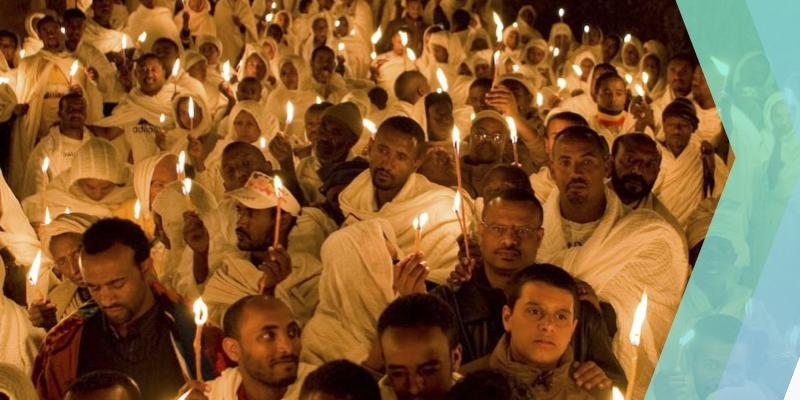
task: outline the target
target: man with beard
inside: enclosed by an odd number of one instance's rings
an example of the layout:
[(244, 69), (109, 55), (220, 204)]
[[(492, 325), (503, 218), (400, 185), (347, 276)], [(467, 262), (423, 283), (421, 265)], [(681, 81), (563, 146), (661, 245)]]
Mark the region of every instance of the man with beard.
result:
[(674, 227), (683, 237), (683, 229), (675, 218), (652, 191), (660, 170), (661, 156), (656, 143), (651, 137), (643, 133), (632, 133), (618, 137), (612, 147), (611, 179), (610, 185), (626, 208), (630, 210), (643, 209), (649, 209), (655, 211)]
[[(560, 108), (554, 108), (548, 115), (545, 121), (545, 148), (549, 159), (552, 157), (552, 149), (556, 135), (565, 129), (571, 126), (588, 126), (586, 119), (577, 113)], [(530, 175), (530, 183), (538, 200), (543, 204), (551, 193), (556, 187), (549, 165), (544, 165), (535, 173)]]
[[(423, 129), (413, 120), (406, 117), (391, 117), (382, 123), (377, 132), (369, 154), (370, 167), (353, 180), (351, 184), (340, 193), (339, 202), (343, 215), (360, 220), (383, 218), (389, 221), (396, 233), (399, 246), (405, 254), (421, 251), (431, 270), (430, 280), (442, 285), (457, 261), (456, 239), (460, 233), (460, 227), (452, 208), (455, 191), (430, 182), (427, 178), (415, 172), (424, 159), (425, 139)], [(420, 246), (415, 246), (416, 231), (410, 222), (423, 213), (427, 213), (427, 224), (423, 225)], [(472, 215), (471, 211), (466, 210), (465, 215)]]
[[(645, 290), (648, 296), (647, 336), (643, 336), (639, 348), (647, 357), (639, 357), (637, 384), (633, 391), (635, 398), (643, 397), (678, 306), (688, 275), (687, 255), (680, 236), (670, 224), (653, 211), (641, 209), (628, 212), (618, 197), (604, 182), (611, 172), (611, 161), (603, 138), (588, 127), (570, 127), (557, 134), (553, 146), (550, 167), (557, 186), (544, 205), (544, 227), (546, 234), (540, 246), (539, 260), (561, 266), (575, 277), (598, 289), (598, 297), (610, 303), (617, 314), (617, 327), (631, 327), (634, 312)], [(621, 328), (614, 336), (615, 355), (621, 363), (629, 380), (634, 372), (632, 346), (627, 346), (626, 336)]]
[[(281, 194), (279, 209), (273, 178), (261, 172), (254, 172), (242, 188), (230, 192), (226, 195), (236, 202), (237, 221), (235, 231), (239, 252), (230, 252), (223, 257), (222, 264), (210, 277), (202, 292), (202, 296), (209, 306), (209, 315), (212, 320), (218, 320), (228, 306), (245, 296), (256, 294), (265, 294), (277, 297), (286, 303), (301, 323), (305, 323), (312, 315), (318, 301), (317, 284), (321, 270), (321, 260), (306, 252), (295, 250), (306, 246), (300, 241), (296, 241), (290, 236), (297, 224), (297, 218), (301, 211), (301, 207), (292, 194), (284, 189)], [(276, 214), (280, 209), (281, 214), (279, 227)]]
[[(171, 398), (184, 383), (184, 376), (195, 376), (196, 366), (191, 352), (195, 328), (190, 311), (184, 304), (177, 302), (156, 282), (149, 282), (148, 275), (153, 274), (148, 240), (143, 231), (131, 221), (113, 218), (102, 220), (94, 224), (83, 234), (80, 269), (92, 300), (51, 330), (41, 348), (34, 367), (33, 379), (41, 399), (62, 399), (69, 384), (79, 376), (93, 371), (110, 369), (122, 372), (134, 379), (147, 399)], [(211, 363), (203, 363), (204, 379), (212, 378)]]
[(219, 378), (206, 383), (206, 391), (203, 390), (203, 383), (192, 382), (192, 391), (185, 400), (227, 400), (250, 399), (268, 400), (297, 399), (305, 377), (313, 370), (313, 366), (298, 362), (301, 349), (301, 327), (287, 305), (273, 297), (258, 295), (250, 295), (235, 302), (226, 312), (223, 320), (224, 338), (222, 342), (223, 351), (238, 366), (224, 370)]

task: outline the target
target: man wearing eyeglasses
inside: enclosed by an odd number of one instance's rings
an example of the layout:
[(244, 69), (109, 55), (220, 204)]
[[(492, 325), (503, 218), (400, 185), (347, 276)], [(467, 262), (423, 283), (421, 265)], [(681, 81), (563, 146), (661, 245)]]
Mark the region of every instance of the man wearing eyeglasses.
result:
[(605, 183), (611, 172), (611, 161), (605, 141), (598, 133), (588, 127), (575, 127), (566, 128), (555, 137), (550, 166), (557, 188), (544, 204), (544, 228), (547, 233), (540, 245), (538, 260), (561, 266), (575, 277), (598, 289), (597, 296), (611, 304), (616, 314), (617, 332), (614, 336), (614, 354), (620, 361), (629, 379), (633, 371), (633, 347), (628, 344), (627, 333), (632, 324), (634, 313), (644, 291), (648, 296), (647, 324), (649, 334), (643, 336), (639, 350), (643, 353), (639, 360), (634, 398), (643, 398), (675, 314), (688, 276), (688, 260), (682, 239), (672, 226), (654, 211), (643, 209), (627, 211), (617, 195)]

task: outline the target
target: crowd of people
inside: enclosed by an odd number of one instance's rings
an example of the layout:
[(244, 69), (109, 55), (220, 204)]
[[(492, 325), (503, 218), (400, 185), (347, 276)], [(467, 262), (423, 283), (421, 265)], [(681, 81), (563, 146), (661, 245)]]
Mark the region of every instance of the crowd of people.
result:
[[(0, 283), (0, 398), (27, 399), (609, 399), (615, 387), (629, 400), (644, 398), (699, 251), (705, 243), (721, 265), (743, 259), (739, 238), (706, 235), (734, 158), (704, 74), (693, 54), (669, 52), (661, 41), (604, 31), (602, 23), (583, 25), (576, 35), (564, 19), (547, 28), (538, 23), (535, 6), (521, 7), (514, 21), (503, 21), (486, 0), (407, 0), (390, 2), (358, 0), (199, 0), (79, 1), (59, 15), (47, 10), (26, 17), (27, 36), (0, 29), (0, 121), (10, 141), (0, 184)], [(691, 301), (707, 318), (680, 329), (712, 341), (713, 327), (735, 324), (724, 317), (746, 306), (716, 293), (736, 290), (736, 276)], [(682, 393), (702, 400), (715, 389), (699, 382), (678, 384)], [(670, 362), (678, 370), (696, 358), (690, 355)]]

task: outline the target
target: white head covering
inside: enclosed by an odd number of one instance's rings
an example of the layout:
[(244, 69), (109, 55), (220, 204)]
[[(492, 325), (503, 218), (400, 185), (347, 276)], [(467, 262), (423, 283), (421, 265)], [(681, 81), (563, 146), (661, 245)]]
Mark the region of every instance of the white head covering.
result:
[(273, 115), (265, 110), (263, 105), (256, 101), (250, 100), (238, 101), (233, 108), (228, 118), (227, 139), (232, 140), (237, 140), (237, 134), (234, 124), (237, 116), (242, 112), (246, 112), (252, 115), (255, 119), (262, 137), (266, 138), (267, 142), (273, 139), (279, 130), (278, 120)]
[(260, 58), (264, 63), (266, 67), (266, 73), (262, 81), (262, 87), (267, 88), (271, 86), (268, 79), (271, 74), (271, 66), (269, 57), (264, 48), (252, 43), (247, 43), (245, 47), (244, 53), (238, 65), (238, 70), (237, 75), (239, 82), (245, 78), (245, 65), (250, 56), (254, 54)]
[[(157, 213), (161, 218), (163, 228), (174, 248), (183, 244), (183, 213), (189, 210), (189, 206), (182, 191), (183, 187), (181, 182), (175, 181), (165, 186), (163, 190), (159, 193), (153, 201), (152, 208), (153, 213)], [(198, 182), (193, 180), (191, 191), (189, 196), (194, 210), (203, 215), (217, 209), (218, 204), (212, 193)]]
[(127, 171), (124, 163), (119, 160), (115, 149), (111, 143), (103, 139), (93, 138), (83, 144), (77, 151), (72, 160), (68, 185), (72, 186), (80, 179), (90, 178), (108, 181), (120, 185), (126, 183)]
[[(6, 395), (11, 400), (25, 400), (38, 398), (38, 395), (29, 376), (16, 366), (11, 364), (4, 363), (0, 363), (0, 393)], [(0, 262), (1, 267), (3, 262)]]
[(297, 90), (313, 90), (313, 86), (311, 76), (311, 72), (307, 62), (297, 55), (283, 55), (278, 62), (278, 69), (276, 73), (277, 80), (279, 87), (289, 90), (280, 78), (280, 72), (284, 65), (289, 63), (297, 69), (298, 79), (298, 86)]
[(149, 216), (151, 211), (150, 196), (150, 191), (152, 176), (157, 165), (168, 156), (175, 156), (171, 153), (164, 152), (147, 158), (140, 161), (134, 166), (133, 175), (133, 184), (136, 195), (140, 201), (142, 209), (142, 215)]
[[(447, 65), (453, 66), (457, 67), (466, 58), (459, 39), (454, 35), (446, 31), (442, 31), (431, 34), (429, 44), (431, 50), (433, 45), (438, 45), (445, 48), (448, 53), (448, 60)], [(438, 64), (432, 54), (430, 60), (431, 64)]]
[(627, 43), (623, 42), (620, 50), (622, 65), (627, 69), (631, 71), (635, 71), (639, 68), (639, 64), (635, 65), (630, 65), (626, 63), (624, 54), (626, 47), (630, 46), (634, 46), (637, 50), (641, 60), (644, 54), (642, 44), (640, 40), (634, 36), (631, 35), (630, 39)]
[(48, 257), (53, 258), (49, 247), (52, 239), (53, 238), (63, 234), (74, 233), (82, 235), (90, 226), (99, 220), (98, 217), (82, 213), (73, 213), (69, 214), (59, 214), (49, 225), (43, 225), (40, 233), (43, 253)]
[(200, 114), (196, 112), (191, 132), (194, 137), (203, 136), (211, 132), (213, 120), (212, 110), (208, 110), (207, 102), (204, 94), (193, 93), (189, 92), (181, 92), (172, 99), (172, 110), (173, 116), (176, 126), (172, 131), (168, 132), (168, 142), (174, 142), (182, 138), (186, 138), (189, 133), (189, 127), (181, 127), (178, 117), (178, 107), (180, 100), (185, 99), (192, 98), (196, 111), (201, 109), (202, 119), (198, 118)]

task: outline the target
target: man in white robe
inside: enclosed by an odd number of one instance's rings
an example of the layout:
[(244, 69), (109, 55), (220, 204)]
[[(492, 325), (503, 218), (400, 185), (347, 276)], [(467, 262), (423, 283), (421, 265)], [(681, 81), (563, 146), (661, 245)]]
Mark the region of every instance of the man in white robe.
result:
[(317, 283), (321, 269), (321, 261), (308, 253), (294, 251), (295, 246), (288, 240), (301, 210), (300, 206), (290, 192), (282, 188), (280, 201), (281, 219), (276, 218), (278, 200), (272, 178), (260, 172), (254, 172), (243, 187), (228, 193), (229, 197), (237, 202), (236, 208), (237, 214), (236, 233), (238, 249), (244, 253), (244, 257), (239, 253), (230, 254), (224, 258), (221, 266), (211, 275), (203, 291), (203, 298), (209, 305), (210, 316), (214, 321), (221, 316), (226, 308), (242, 297), (254, 294), (266, 294), (277, 297), (287, 303), (300, 322), (304, 324), (311, 317), (318, 301)]
[[(559, 108), (553, 108), (546, 117), (545, 124), (546, 133), (545, 142), (545, 147), (548, 157), (551, 157), (553, 144), (558, 133), (571, 126), (588, 126), (587, 122), (580, 114)], [(543, 165), (538, 171), (530, 175), (530, 179), (531, 185), (538, 200), (543, 204), (554, 190), (556, 185), (551, 173), (549, 165)]]
[(539, 259), (562, 267), (576, 277), (588, 283), (596, 292), (601, 301), (609, 302), (616, 312), (619, 329), (613, 340), (613, 350), (630, 381), (633, 373), (634, 347), (629, 345), (626, 334), (633, 321), (633, 315), (643, 293), (648, 295), (648, 312), (640, 345), (634, 398), (642, 398), (648, 385), (680, 300), (688, 275), (687, 257), (681, 239), (672, 226), (657, 214), (649, 210), (637, 210), (626, 213), (621, 201), (604, 183), (610, 172), (610, 161), (602, 137), (587, 127), (570, 127), (557, 136), (553, 148), (551, 167), (558, 189), (551, 194), (544, 206), (544, 229), (546, 233), (539, 249)]
[(141, 51), (145, 52), (149, 52), (155, 40), (162, 37), (167, 37), (177, 41), (179, 40), (179, 32), (173, 21), (172, 12), (168, 8), (158, 4), (157, 0), (140, 0), (138, 8), (129, 15), (125, 33), (131, 38), (138, 39), (142, 33), (147, 33), (145, 42), (141, 44)]
[(230, 61), (232, 65), (237, 65), (243, 52), (245, 44), (255, 42), (258, 36), (255, 16), (250, 6), (246, 0), (225, 0), (217, 2), (215, 7), (214, 18), (216, 25), (217, 36), (222, 42), (222, 55), (220, 59)]
[[(22, 198), (26, 197), (44, 189), (50, 180), (70, 168), (73, 157), (81, 145), (93, 137), (85, 125), (86, 117), (86, 101), (80, 94), (70, 93), (60, 98), (59, 115), (59, 123), (50, 130), (49, 134), (38, 143), (29, 156), (28, 165), (25, 172), (24, 185), (19, 194)], [(46, 172), (42, 170), (45, 158), (49, 159), (49, 167)]]
[(692, 214), (704, 198), (719, 198), (726, 182), (729, 170), (720, 157), (715, 154), (711, 144), (703, 141), (694, 134), (698, 126), (698, 120), (692, 100), (678, 99), (664, 109), (663, 118), (665, 141), (659, 145), (662, 154), (661, 169), (653, 191), (684, 228), (688, 223)]
[[(443, 285), (457, 262), (458, 246), (456, 240), (461, 233), (458, 221), (452, 210), (455, 191), (430, 182), (423, 176), (416, 173), (424, 158), (424, 132), (416, 122), (406, 117), (391, 117), (378, 128), (370, 153), (370, 168), (359, 175), (338, 197), (342, 211), (346, 217), (361, 220), (380, 218), (388, 220), (397, 234), (398, 244), (404, 253), (421, 252), (431, 271), (429, 280)], [(421, 229), (421, 237), (416, 244), (417, 230), (412, 227), (412, 221), (423, 213), (427, 213), (427, 223)], [(470, 210), (464, 215), (472, 215)]]

